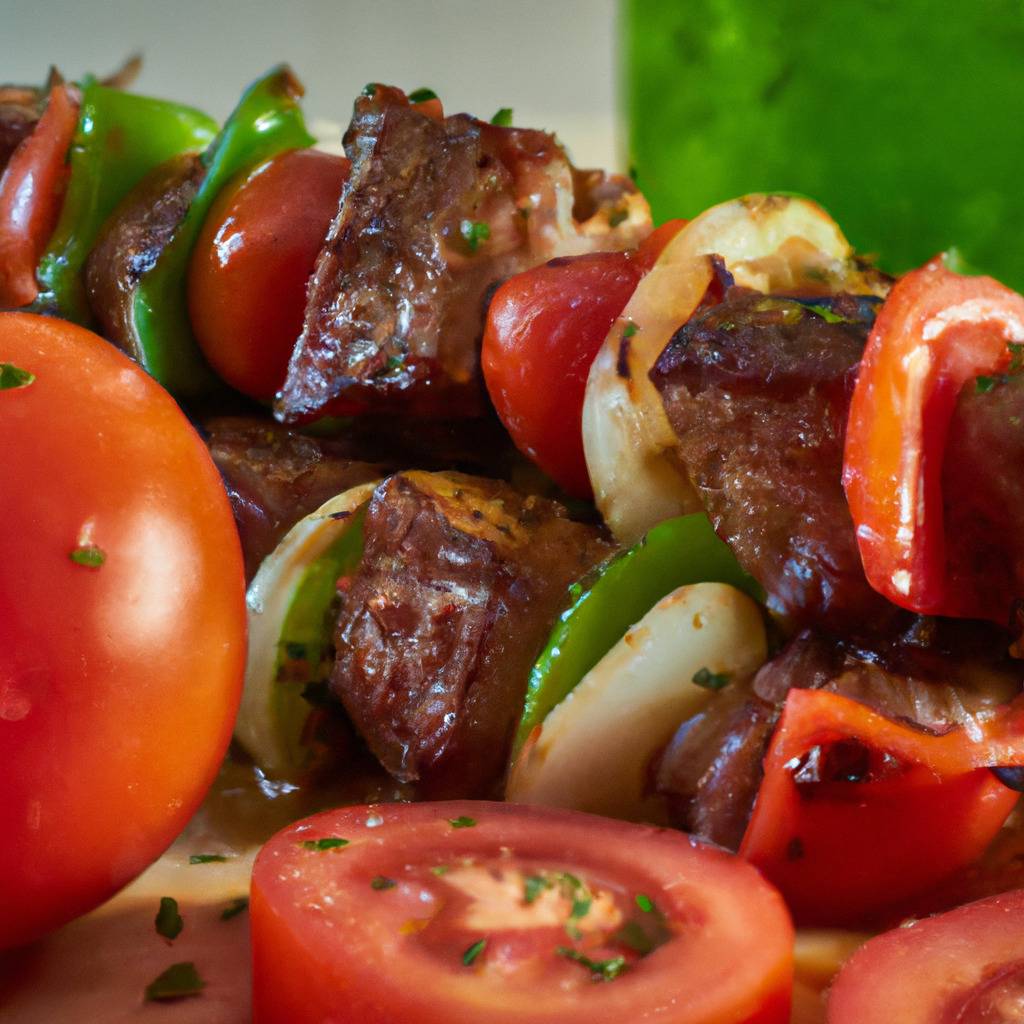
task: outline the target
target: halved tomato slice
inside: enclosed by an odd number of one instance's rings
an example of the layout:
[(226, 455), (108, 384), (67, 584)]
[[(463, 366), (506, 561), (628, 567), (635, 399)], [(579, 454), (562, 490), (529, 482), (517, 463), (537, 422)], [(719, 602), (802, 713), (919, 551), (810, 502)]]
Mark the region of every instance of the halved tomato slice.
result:
[(564, 1024), (570, 1020), (599, 1024), (656, 1020), (662, 1024), (784, 1024), (788, 1019), (792, 972), (792, 927), (781, 897), (747, 863), (679, 833), (564, 811), (483, 801), (353, 807), (327, 812), (288, 827), (266, 844), (255, 865), (250, 908), (254, 957), (254, 1022), (268, 1024), (333, 1021), (337, 1024), (471, 1024)]
[(865, 1024), (869, 1022), (898, 1022), (902, 1024), (1005, 1024), (1020, 1020), (1024, 1000), (1024, 891), (1013, 891), (963, 906), (949, 912), (909, 924), (872, 939), (853, 955), (836, 978), (828, 1000), (827, 1024)]

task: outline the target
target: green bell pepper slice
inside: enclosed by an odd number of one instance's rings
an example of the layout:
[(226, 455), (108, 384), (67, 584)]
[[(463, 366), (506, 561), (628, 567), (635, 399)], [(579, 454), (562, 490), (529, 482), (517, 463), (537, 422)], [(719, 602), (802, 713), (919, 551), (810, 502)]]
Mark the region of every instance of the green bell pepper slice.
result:
[(560, 617), (541, 656), (531, 670), (524, 710), (516, 735), (514, 749), (518, 751), (533, 730), (557, 704), (561, 702), (624, 634), (663, 597), (680, 586), (702, 582), (722, 582), (736, 587), (760, 602), (764, 599), (763, 589), (739, 564), (728, 545), (718, 537), (706, 515), (699, 513), (667, 520), (652, 529), (636, 546), (604, 563), (595, 573), (569, 588), (570, 605)]
[(88, 77), (82, 86), (82, 104), (77, 128), (69, 156), (70, 178), (59, 221), (38, 266), (37, 277), (42, 289), (36, 306), (88, 327), (93, 321), (82, 277), (83, 267), (104, 222), (118, 204), (150, 171), (180, 153), (204, 150), (216, 136), (218, 123), (200, 111), (168, 101), (141, 96), (107, 87)]
[(308, 147), (315, 141), (306, 129), (299, 103), (303, 88), (288, 67), (280, 64), (250, 86), (202, 158), (206, 174), (179, 228), (154, 265), (141, 279), (134, 295), (133, 316), (137, 347), (136, 358), (152, 376), (175, 394), (189, 398), (209, 391), (218, 386), (198, 347), (191, 328), (187, 300), (187, 274), (190, 257), (209, 210), (222, 188), (236, 175), (284, 151)]

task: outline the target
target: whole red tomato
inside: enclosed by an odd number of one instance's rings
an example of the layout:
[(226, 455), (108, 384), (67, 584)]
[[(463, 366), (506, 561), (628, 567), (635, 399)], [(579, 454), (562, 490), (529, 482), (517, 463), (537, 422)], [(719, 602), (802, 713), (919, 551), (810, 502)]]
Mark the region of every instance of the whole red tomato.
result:
[(192, 257), (187, 288), (193, 331), (209, 363), (227, 383), (253, 398), (270, 400), (283, 383), (292, 349), (302, 329), (307, 283), (335, 213), (350, 164), (346, 159), (314, 150), (295, 150), (276, 156), (224, 189), (207, 218)]
[(181, 830), (209, 787), (228, 743), (238, 702), (245, 659), (244, 583), (240, 546), (222, 483), (201, 441), (169, 395), (124, 355), (91, 332), (62, 321), (6, 312), (0, 322), (0, 734), (0, 950), (29, 941), (108, 898), (155, 859)]

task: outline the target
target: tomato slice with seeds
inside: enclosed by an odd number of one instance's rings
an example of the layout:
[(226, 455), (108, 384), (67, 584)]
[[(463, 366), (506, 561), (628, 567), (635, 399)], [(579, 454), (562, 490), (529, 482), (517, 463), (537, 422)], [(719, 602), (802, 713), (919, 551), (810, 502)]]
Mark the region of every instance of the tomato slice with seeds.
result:
[(904, 1024), (1005, 1024), (1020, 1020), (1024, 999), (1024, 891), (1016, 891), (981, 900), (933, 917), (900, 927), (870, 940), (854, 954), (840, 972), (828, 997), (827, 1024), (855, 1024), (888, 1021)]
[(549, 808), (482, 802), (453, 802), (353, 807), (327, 812), (288, 827), (266, 844), (255, 865), (250, 908), (254, 957), (254, 1021), (259, 1024), (331, 1021), (340, 1024), (484, 1024), (539, 1024), (583, 1020), (596, 1024), (657, 1020), (663, 1024), (783, 1024), (788, 1020), (792, 970), (792, 925), (780, 896), (747, 863), (680, 833)]

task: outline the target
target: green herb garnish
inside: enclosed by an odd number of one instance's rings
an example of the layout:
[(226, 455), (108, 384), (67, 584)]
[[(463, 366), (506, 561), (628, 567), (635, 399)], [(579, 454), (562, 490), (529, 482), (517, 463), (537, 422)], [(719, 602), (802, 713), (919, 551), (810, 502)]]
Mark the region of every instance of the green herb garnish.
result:
[(309, 850), (324, 851), (346, 847), (350, 841), (346, 839), (338, 837), (326, 837), (321, 839), (311, 840), (305, 840), (300, 843), (304, 848)]
[(627, 340), (633, 337), (638, 332), (639, 328), (634, 322), (630, 320), (626, 324), (622, 331), (621, 336), (622, 340)]
[(482, 242), (490, 238), (490, 227), (486, 222), (463, 219), (460, 224), (460, 233), (471, 253), (476, 253)]
[(416, 104), (438, 99), (438, 97), (435, 91), (426, 87), (421, 87), (409, 93), (408, 96), (410, 103)]
[(194, 854), (189, 856), (189, 864), (194, 865), (210, 863), (219, 863), (228, 861), (228, 856), (218, 854)]
[(158, 934), (167, 939), (173, 941), (181, 932), (184, 926), (183, 920), (179, 912), (177, 901), (170, 897), (161, 897), (159, 907), (155, 920), (155, 928)]
[(544, 890), (550, 888), (550, 882), (542, 876), (539, 875), (527, 876), (524, 882), (524, 903), (529, 905), (536, 901)]
[(704, 688), (715, 691), (723, 689), (728, 683), (730, 679), (730, 673), (714, 673), (706, 666), (698, 670), (692, 677), (692, 682)]
[(1017, 373), (1024, 370), (1024, 343), (1016, 342), (1009, 342), (1007, 346), (1011, 356), (1011, 360), (1008, 369), (1010, 373)]
[(397, 883), (395, 880), (382, 876), (377, 876), (370, 881), (371, 888), (378, 891), (387, 890), (396, 887)]
[(490, 120), (490, 124), (501, 127), (511, 127), (513, 119), (513, 109), (508, 107), (502, 107), (494, 114)]
[(652, 912), (654, 909), (653, 901), (646, 895), (641, 893), (636, 895), (635, 900), (636, 904), (643, 912), (648, 913)]
[(1003, 378), (991, 376), (978, 376), (975, 380), (975, 390), (977, 394), (986, 394), (990, 392), (999, 384), (1003, 382)]
[(447, 865), (438, 865), (430, 868), (431, 873), (439, 877), (443, 876), (450, 871), (450, 867)]
[(0, 363), (0, 390), (17, 389), (24, 388), (32, 384), (36, 378), (34, 374), (9, 363)]
[(106, 559), (106, 554), (102, 549), (95, 545), (80, 545), (72, 550), (69, 554), (69, 557), (74, 563), (85, 567), (97, 569), (103, 565)]
[(466, 949), (462, 956), (462, 964), (467, 967), (472, 965), (485, 949), (487, 942), (487, 938), (482, 938)]
[(460, 816), (453, 819), (448, 819), (448, 822), (452, 828), (458, 829), (465, 828), (474, 827), (477, 825), (477, 821), (473, 818), (466, 816)]
[(826, 306), (815, 304), (806, 304), (805, 306), (809, 311), (813, 312), (830, 324), (841, 323), (852, 323), (849, 319), (838, 314), (833, 311)]
[(221, 921), (227, 921), (237, 916), (247, 910), (249, 905), (249, 897), (242, 896), (234, 898), (222, 911), (220, 917)]
[(201, 979), (193, 962), (181, 962), (171, 966), (145, 988), (145, 997), (146, 1001), (168, 1001), (198, 995), (205, 986), (205, 982)]
[(583, 966), (591, 973), (593, 980), (610, 981), (614, 980), (627, 968), (625, 957), (621, 956), (601, 961), (595, 961), (576, 950), (570, 947), (556, 947), (556, 953)]

